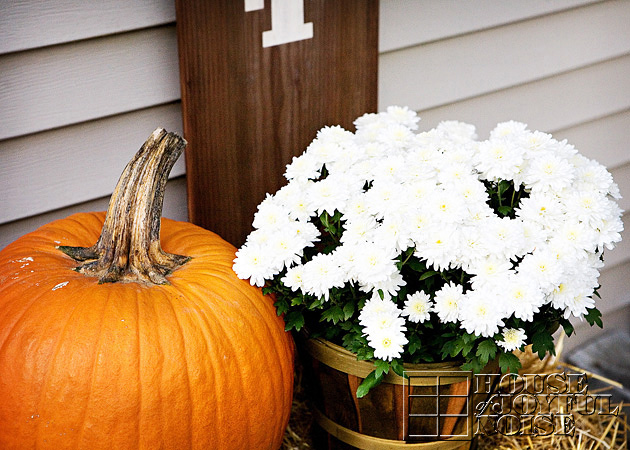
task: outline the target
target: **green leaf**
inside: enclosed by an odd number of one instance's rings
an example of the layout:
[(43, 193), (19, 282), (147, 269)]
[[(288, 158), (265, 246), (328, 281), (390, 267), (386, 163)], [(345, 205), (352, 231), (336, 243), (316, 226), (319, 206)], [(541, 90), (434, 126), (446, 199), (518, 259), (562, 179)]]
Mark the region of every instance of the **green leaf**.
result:
[(404, 372), (405, 369), (404, 369), (403, 365), (399, 360), (395, 359), (393, 359), (390, 365), (391, 365), (392, 370), (398, 375), (405, 378), (409, 378), (408, 377)]
[(559, 321), (562, 326), (567, 337), (571, 336), (574, 332), (575, 331), (573, 326), (569, 320), (568, 319), (560, 318)]
[(601, 313), (597, 308), (586, 309), (588, 313), (584, 317), (592, 327), (595, 323), (596, 324), (601, 328), (603, 328), (603, 323), (601, 319), (602, 314)]
[(543, 331), (537, 333), (532, 336), (532, 351), (538, 354), (541, 361), (545, 356), (547, 352), (552, 353), (550, 354), (555, 355), (555, 347), (552, 335), (549, 332)]
[(512, 211), (512, 208), (513, 207), (504, 205), (505, 206), (499, 206), (497, 209), (500, 215), (504, 216), (508, 216)]
[(501, 353), (499, 356), (499, 365), (501, 369), (502, 373), (506, 373), (510, 372), (516, 374), (521, 367), (521, 363), (518, 357), (512, 353)]
[(357, 398), (361, 398), (365, 396), (371, 389), (379, 385), (383, 379), (382, 375), (379, 377), (376, 376), (376, 370), (374, 370), (364, 379), (362, 383), (358, 386), (356, 394)]
[(301, 311), (292, 311), (284, 316), (285, 322), (285, 331), (289, 331), (293, 329), (299, 331), (304, 326), (305, 320), (303, 315)]
[(343, 308), (344, 318), (343, 320), (347, 320), (346, 321), (352, 317), (355, 311), (355, 306), (353, 302), (351, 302), (353, 301), (346, 303)]
[(419, 277), (419, 281), (422, 281), (428, 278), (438, 274), (438, 272), (434, 271), (426, 271)]
[(378, 359), (374, 361), (376, 367), (375, 371), (376, 377), (381, 377), (388, 373), (390, 368), (390, 364), (386, 361), (379, 359)]
[(407, 347), (408, 352), (412, 355), (421, 347), (421, 341), (417, 334), (414, 333), (410, 335), (409, 339), (409, 343)]
[(487, 339), (481, 342), (480, 342), (477, 348), (476, 355), (479, 359), (480, 363), (484, 366), (488, 363), (488, 361), (496, 356), (497, 346), (493, 339)]
[(285, 313), (289, 310), (289, 306), (287, 301), (285, 300), (279, 300), (274, 303), (277, 311), (277, 315), (279, 316)]
[(474, 373), (480, 373), (486, 365), (481, 364), (478, 357), (472, 357), (468, 362), (464, 363), (461, 367), (462, 370), (466, 370), (471, 371)]
[(344, 319), (344, 312), (341, 307), (337, 305), (333, 305), (333, 306), (322, 312), (320, 321), (324, 321), (333, 322), (333, 324), (336, 324)]

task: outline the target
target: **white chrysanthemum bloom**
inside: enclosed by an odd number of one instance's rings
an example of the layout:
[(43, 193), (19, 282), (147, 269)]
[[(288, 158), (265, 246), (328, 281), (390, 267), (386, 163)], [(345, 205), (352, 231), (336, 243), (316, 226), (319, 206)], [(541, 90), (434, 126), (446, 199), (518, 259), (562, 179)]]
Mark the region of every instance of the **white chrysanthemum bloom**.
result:
[(420, 291), (408, 296), (402, 314), (403, 316), (407, 316), (409, 321), (416, 323), (420, 323), (429, 320), (431, 311), (433, 310), (433, 306), (428, 295), (424, 291)]
[(387, 156), (379, 159), (378, 163), (372, 168), (372, 175), (373, 179), (377, 179), (380, 181), (387, 182), (398, 183), (408, 178), (407, 173), (408, 169), (406, 163), (406, 159), (399, 155), (394, 155), (392, 156)]
[(580, 254), (583, 252), (594, 252), (596, 247), (596, 232), (591, 228), (585, 224), (574, 219), (567, 219), (558, 230), (555, 231), (553, 238), (550, 239), (549, 244), (551, 248), (556, 249), (563, 255), (570, 258), (579, 258), (587, 256)]
[(516, 208), (516, 216), (522, 219), (524, 223), (531, 222), (537, 223), (548, 229), (552, 230), (558, 228), (565, 218), (564, 216), (565, 208), (563, 204), (559, 200), (557, 196), (540, 192), (533, 193), (527, 198), (521, 198), (518, 208)]
[(308, 200), (306, 194), (305, 195), (313, 181), (310, 180), (305, 182), (301, 182), (293, 181), (282, 187), (275, 195), (276, 200), (284, 207), (286, 208), (291, 219), (303, 221), (307, 221), (313, 212), (309, 208)]
[(310, 222), (297, 221), (290, 223), (286, 228), (288, 234), (293, 234), (301, 240), (304, 248), (314, 246), (314, 243), (318, 241), (320, 233), (318, 229), (315, 225)]
[(272, 262), (268, 257), (268, 253), (267, 249), (257, 245), (252, 245), (246, 244), (236, 252), (234, 261), (233, 270), (240, 279), (249, 279), (251, 285), (261, 287), (265, 285), (265, 280), (270, 278), (277, 273), (276, 268), (270, 265)]
[(295, 232), (291, 233), (276, 232), (269, 240), (266, 246), (267, 251), (271, 257), (272, 264), (276, 271), (280, 271), (285, 267), (289, 267), (300, 262), (302, 256), (305, 243)]
[(340, 175), (331, 175), (326, 178), (310, 185), (307, 194), (310, 211), (316, 211), (319, 215), (325, 212), (332, 216), (336, 209), (340, 211), (344, 209), (348, 198), (348, 191), (350, 188), (349, 180)]
[(503, 318), (505, 314), (500, 294), (492, 291), (482, 290), (474, 290), (468, 292), (465, 297), (461, 302), (460, 313), (459, 317), (463, 327), (468, 333), (486, 337), (491, 337), (498, 332), (499, 328), (504, 326)]
[(343, 243), (356, 244), (354, 243), (364, 242), (371, 239), (373, 235), (373, 231), (377, 228), (378, 224), (373, 216), (364, 213), (351, 216), (345, 221), (343, 226), (344, 230), (340, 240)]
[(575, 176), (575, 169), (573, 165), (565, 159), (558, 156), (550, 152), (546, 152), (541, 155), (537, 155), (529, 164), (524, 179), (525, 185), (533, 190), (547, 192), (559, 192), (563, 189), (569, 187), (572, 183)]
[(588, 224), (593, 228), (597, 228), (603, 219), (611, 216), (610, 212), (615, 211), (612, 216), (617, 217), (619, 210), (615, 202), (611, 200), (604, 195), (593, 191), (572, 191), (563, 198), (565, 207), (566, 205), (567, 215), (570, 217)]
[(354, 133), (351, 132), (338, 125), (332, 126), (326, 126), (320, 129), (317, 133), (315, 140), (319, 141), (335, 143), (341, 145), (345, 145), (354, 140)]
[(386, 110), (387, 117), (400, 124), (412, 130), (416, 130), (418, 127), (418, 123), (420, 119), (415, 111), (411, 110), (407, 107), (393, 106), (389, 106)]
[(306, 153), (315, 160), (317, 165), (325, 165), (337, 160), (343, 154), (343, 148), (337, 143), (331, 140), (315, 139), (307, 148)]
[(290, 217), (289, 210), (283, 206), (271, 195), (267, 195), (267, 197), (260, 203), (254, 216), (252, 226), (257, 229), (280, 229), (290, 222)]
[(576, 169), (575, 185), (578, 190), (595, 190), (605, 194), (609, 193), (614, 183), (612, 175), (608, 172), (604, 166), (592, 160), (588, 160), (585, 164), (578, 167)]
[(356, 280), (363, 284), (376, 283), (384, 281), (397, 271), (395, 259), (397, 255), (394, 253), (393, 249), (384, 247), (372, 242), (366, 242), (362, 245), (357, 242), (357, 252), (353, 267), (348, 270)]
[(624, 229), (624, 225), (622, 219), (620, 209), (619, 212), (611, 212), (603, 217), (595, 226), (596, 238), (596, 247), (603, 250), (604, 248), (611, 250), (614, 248), (615, 244), (621, 241), (621, 233)]
[(558, 260), (555, 254), (545, 247), (541, 249), (537, 249), (532, 253), (525, 256), (518, 266), (518, 273), (525, 277), (530, 279), (531, 282), (540, 287), (544, 294), (551, 292), (560, 282), (564, 275), (564, 269), (562, 265)]
[(286, 166), (285, 178), (289, 180), (298, 180), (302, 181), (313, 180), (319, 178), (321, 174), (322, 164), (317, 161), (313, 156), (307, 153), (303, 153), (302, 155), (292, 158), (292, 162)]
[(302, 276), (302, 286), (305, 293), (312, 295), (316, 298), (322, 298), (329, 300), (330, 289), (342, 287), (346, 281), (344, 270), (340, 267), (338, 262), (334, 255), (330, 254), (319, 254), (314, 256), (311, 260), (304, 264), (304, 270)]
[(281, 279), (282, 283), (289, 288), (294, 292), (298, 292), (300, 290), (304, 291), (303, 286), (303, 281), (304, 265), (297, 265), (287, 269), (285, 276)]
[(494, 255), (504, 258), (507, 260), (511, 259), (522, 252), (525, 239), (522, 223), (519, 219), (513, 220), (507, 217), (499, 218), (495, 216), (484, 221), (484, 228), (483, 239), (485, 247), (489, 248)]
[(371, 282), (367, 282), (364, 280), (359, 280), (360, 285), (359, 286), (361, 291), (368, 293), (370, 292), (375, 293), (382, 292), (385, 299), (390, 299), (396, 295), (397, 295), (401, 287), (406, 285), (406, 282), (403, 278), (401, 273), (397, 271), (393, 271), (387, 278), (377, 281)]
[(404, 329), (404, 320), (393, 321), (401, 316), (401, 311), (393, 301), (385, 298), (381, 299), (377, 293), (373, 293), (372, 297), (368, 300), (366, 302), (359, 315), (359, 324), (368, 328), (378, 328), (382, 326), (384, 320), (387, 320), (393, 327), (394, 325), (400, 330)]
[(494, 140), (500, 138), (521, 138), (527, 134), (527, 125), (523, 123), (511, 120), (513, 121), (509, 121), (498, 123), (495, 127), (490, 133), (490, 139)]
[(376, 137), (377, 141), (388, 146), (392, 149), (401, 149), (409, 146), (412, 142), (415, 134), (406, 126), (399, 124), (393, 124), (381, 130), (381, 131)]
[(435, 130), (440, 133), (459, 144), (471, 142), (477, 139), (476, 127), (474, 125), (454, 120), (450, 120), (448, 121), (442, 121), (436, 126)]
[(398, 183), (378, 180), (374, 182), (373, 186), (365, 193), (366, 204), (369, 212), (379, 219), (381, 219), (386, 215), (395, 213), (404, 205), (405, 193), (403, 186)]
[(564, 312), (564, 318), (567, 319), (572, 315), (575, 317), (582, 319), (584, 315), (588, 313), (587, 309), (590, 309), (594, 307), (595, 303), (594, 299), (583, 292), (577, 292), (577, 294), (567, 299), (566, 304), (566, 308)]
[(436, 189), (427, 201), (426, 207), (428, 212), (433, 216), (433, 222), (448, 224), (451, 223), (462, 223), (467, 214), (466, 206), (461, 197), (455, 196), (447, 189)]
[(460, 258), (460, 247), (461, 231), (451, 224), (446, 224), (432, 223), (426, 229), (421, 237), (423, 241), (416, 241), (415, 254), (419, 259), (425, 259), (428, 266), (432, 266), (436, 270), (445, 270), (450, 268), (452, 264)]
[(529, 322), (531, 322), (535, 313), (539, 312), (541, 306), (546, 303), (546, 299), (539, 287), (523, 276), (519, 274), (510, 276), (505, 279), (505, 283), (502, 287), (505, 296), (507, 315), (513, 314), (517, 318)]
[(525, 344), (527, 337), (524, 329), (520, 328), (507, 328), (502, 331), (503, 339), (504, 340), (496, 341), (497, 345), (501, 346), (506, 352), (510, 352), (520, 348)]
[(488, 285), (494, 285), (498, 284), (507, 278), (512, 272), (512, 265), (510, 261), (502, 257), (492, 254), (486, 258), (477, 260), (475, 264), (468, 267), (467, 272), (473, 275), (471, 282), (474, 288), (478, 289)]
[(403, 332), (392, 329), (387, 329), (366, 333), (369, 344), (374, 350), (374, 357), (388, 361), (401, 356), (408, 341)]
[(484, 230), (483, 226), (471, 226), (470, 225), (462, 228), (460, 243), (461, 248), (459, 258), (457, 261), (467, 272), (469, 267), (478, 265), (484, 260), (488, 258), (490, 254), (490, 249), (486, 246), (486, 242), (483, 238)]
[(443, 286), (435, 295), (433, 309), (436, 313), (442, 322), (456, 322), (459, 317), (459, 310), (460, 306), (465, 300), (462, 286), (452, 283), (450, 283)]
[(481, 142), (478, 147), (478, 152), (476, 156), (476, 169), (482, 174), (485, 179), (496, 181), (505, 179), (509, 180), (520, 171), (520, 167), (523, 162), (523, 148), (512, 145), (509, 141), (502, 139), (497, 139)]
[(553, 137), (549, 134), (539, 131), (533, 131), (531, 132), (527, 132), (523, 139), (523, 143), (527, 149), (527, 159), (535, 159), (540, 151), (547, 149), (553, 142)]

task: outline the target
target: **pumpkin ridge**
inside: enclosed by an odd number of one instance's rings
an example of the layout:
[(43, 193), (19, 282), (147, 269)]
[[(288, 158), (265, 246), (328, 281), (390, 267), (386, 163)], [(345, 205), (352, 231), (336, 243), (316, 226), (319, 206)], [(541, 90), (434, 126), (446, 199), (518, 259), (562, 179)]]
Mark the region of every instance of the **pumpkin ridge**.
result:
[[(252, 353), (259, 349), (259, 353), (264, 355), (264, 361), (273, 361), (273, 364), (282, 365), (293, 364), (293, 361), (286, 361), (285, 355), (280, 354), (279, 346), (285, 349), (287, 354), (292, 354), (285, 346), (283, 340), (279, 337), (284, 331), (284, 326), (278, 326), (282, 333), (277, 333), (267, 319), (262, 321), (267, 315), (263, 313), (265, 308), (264, 304), (257, 299), (252, 299), (251, 295), (253, 288), (249, 284), (233, 286), (230, 281), (220, 277), (216, 277), (223, 283), (230, 286), (232, 289), (236, 287), (239, 291), (241, 298), (247, 297), (250, 308), (239, 308), (234, 312), (239, 314), (242, 323), (247, 324), (254, 321), (260, 322), (263, 326), (254, 330), (257, 334), (251, 333), (255, 338), (250, 342), (255, 343), (258, 349), (249, 348)], [(273, 378), (269, 380), (272, 385), (270, 391), (282, 396), (284, 396), (283, 386), (289, 382), (293, 385), (292, 370), (290, 380), (284, 380), (284, 371), (281, 371), (280, 380)], [(288, 421), (289, 415), (276, 414), (279, 412), (275, 410), (270, 419), (276, 419), (278, 427), (282, 426)], [(220, 289), (215, 294), (222, 300), (228, 301)], [(274, 345), (263, 345), (262, 342), (273, 342)], [(287, 398), (285, 400), (290, 404), (293, 399)], [(219, 320), (215, 323), (221, 325), (223, 321)], [(264, 332), (265, 336), (260, 336), (261, 332)], [(271, 312), (275, 316), (275, 309)], [(217, 312), (211, 309), (212, 314)], [(247, 310), (247, 314), (243, 313)], [(251, 320), (253, 316), (255, 319)]]
[(168, 295), (164, 295), (166, 303), (169, 305), (173, 315), (181, 341), (183, 349), (183, 355), (182, 360), (185, 366), (183, 370), (186, 375), (187, 376), (183, 377), (186, 381), (186, 385), (188, 412), (187, 430), (190, 444), (188, 448), (192, 449), (192, 443), (194, 442), (193, 429), (193, 419), (194, 415), (193, 406), (189, 365), (187, 354), (186, 338), (180, 320), (173, 304), (172, 300)]
[[(217, 308), (213, 308), (214, 304), (210, 304), (203, 299), (208, 296), (201, 283), (193, 283), (190, 290), (194, 295), (190, 296), (188, 300), (193, 300), (198, 299), (205, 307), (203, 317), (200, 313), (197, 320), (203, 320), (205, 326), (201, 329), (206, 335), (206, 331), (210, 332), (214, 331), (214, 328), (219, 328), (221, 332), (216, 334), (227, 335), (222, 318), (217, 315)], [(220, 344), (229, 348), (229, 353), (235, 356), (236, 360), (236, 366), (240, 367), (244, 365), (237, 347), (232, 344), (231, 340), (227, 339)], [(219, 423), (226, 424), (225, 411), (223, 407), (217, 410), (219, 413)], [(247, 390), (242, 388), (246, 387), (243, 383), (242, 377), (235, 377), (240, 387), (239, 392), (246, 392)], [(215, 382), (215, 387), (222, 388), (229, 384), (229, 381), (222, 381), (221, 384)], [(212, 366), (213, 379), (217, 379), (216, 367)], [(248, 425), (251, 425), (252, 419), (248, 409), (247, 417)], [(214, 319), (211, 324), (208, 316), (210, 313)], [(230, 308), (232, 313), (240, 310)], [(228, 377), (221, 377), (220, 380), (227, 380)], [(215, 295), (223, 300), (223, 297), (215, 293)], [(212, 340), (208, 339), (207, 342), (215, 342)]]

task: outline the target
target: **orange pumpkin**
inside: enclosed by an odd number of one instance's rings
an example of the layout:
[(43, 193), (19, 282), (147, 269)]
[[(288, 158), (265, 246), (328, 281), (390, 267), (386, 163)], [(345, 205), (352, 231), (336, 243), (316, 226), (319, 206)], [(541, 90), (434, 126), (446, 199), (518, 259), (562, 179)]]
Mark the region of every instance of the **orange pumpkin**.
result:
[(235, 275), (231, 269), (235, 248), (211, 232), (188, 223), (160, 219), (164, 186), (169, 171), (185, 145), (184, 139), (157, 129), (125, 170), (114, 194), (106, 217), (104, 213), (83, 213), (50, 223), (10, 244), (0, 254), (0, 449), (111, 449), (278, 449), (291, 411), (294, 345), (270, 299)]

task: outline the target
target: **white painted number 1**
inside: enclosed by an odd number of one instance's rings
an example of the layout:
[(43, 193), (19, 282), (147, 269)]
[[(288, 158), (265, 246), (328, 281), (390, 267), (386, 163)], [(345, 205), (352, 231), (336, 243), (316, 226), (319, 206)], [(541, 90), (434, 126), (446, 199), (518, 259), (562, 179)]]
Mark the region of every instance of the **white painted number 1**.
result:
[[(304, 23), (304, 7), (303, 0), (271, 0), (271, 19), (272, 25), (271, 30), (262, 33), (262, 47), (270, 47), (296, 41), (313, 38), (313, 23)], [(245, 12), (264, 9), (264, 0), (245, 0)]]

